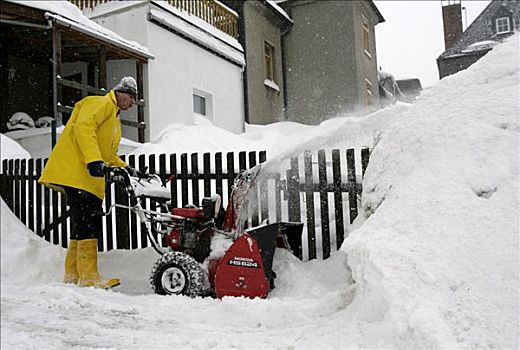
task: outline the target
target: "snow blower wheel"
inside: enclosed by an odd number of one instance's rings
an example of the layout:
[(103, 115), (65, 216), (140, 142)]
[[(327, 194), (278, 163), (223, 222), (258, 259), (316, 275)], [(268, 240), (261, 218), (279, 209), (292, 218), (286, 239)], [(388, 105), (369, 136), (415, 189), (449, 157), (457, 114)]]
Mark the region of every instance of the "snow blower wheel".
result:
[(184, 253), (174, 251), (162, 255), (156, 262), (151, 270), (150, 279), (150, 286), (155, 293), (162, 295), (184, 295), (192, 297), (202, 294), (203, 286), (203, 271), (201, 265), (192, 257)]

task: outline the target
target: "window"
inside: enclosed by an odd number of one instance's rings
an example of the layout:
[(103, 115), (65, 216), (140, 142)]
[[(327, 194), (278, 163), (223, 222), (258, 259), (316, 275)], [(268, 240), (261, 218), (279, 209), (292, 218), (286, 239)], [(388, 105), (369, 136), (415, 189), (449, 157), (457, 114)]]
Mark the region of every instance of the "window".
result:
[(365, 78), (365, 90), (366, 104), (369, 105), (373, 105), (374, 103), (373, 86), (370, 80)]
[(496, 19), (496, 30), (497, 34), (507, 33), (510, 32), (510, 25), (509, 18), (507, 17), (502, 17), (504, 18), (500, 18)]
[(206, 98), (196, 94), (193, 94), (193, 107), (194, 113), (195, 113), (206, 116), (207, 115), (206, 108)]
[(363, 45), (364, 51), (366, 55), (370, 58), (371, 58), (370, 51), (370, 31), (368, 23), (368, 21), (364, 15), (362, 17), (362, 25)]
[(275, 81), (274, 72), (274, 47), (266, 42), (264, 43), (265, 57), (266, 76), (266, 80), (267, 79), (271, 81)]

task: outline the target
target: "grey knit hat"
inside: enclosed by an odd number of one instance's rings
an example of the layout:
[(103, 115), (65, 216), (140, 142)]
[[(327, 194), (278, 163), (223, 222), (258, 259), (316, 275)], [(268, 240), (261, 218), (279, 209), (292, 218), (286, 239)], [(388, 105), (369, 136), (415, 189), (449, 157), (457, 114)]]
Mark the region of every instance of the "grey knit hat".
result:
[(118, 91), (126, 93), (134, 97), (135, 100), (137, 100), (137, 96), (138, 92), (137, 88), (137, 84), (134, 78), (130, 76), (126, 76), (128, 77), (123, 77), (119, 83), (113, 88), (114, 91)]

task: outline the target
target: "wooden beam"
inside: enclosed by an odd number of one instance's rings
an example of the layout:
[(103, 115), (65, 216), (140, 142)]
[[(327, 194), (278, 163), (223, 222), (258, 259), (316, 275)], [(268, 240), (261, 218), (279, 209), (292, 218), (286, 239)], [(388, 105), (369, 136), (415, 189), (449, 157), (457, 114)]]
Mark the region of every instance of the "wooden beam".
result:
[(36, 9), (13, 2), (2, 1), (1, 3), (0, 18), (5, 19), (10, 19), (15, 20), (26, 21), (43, 25), (47, 23), (46, 22), (44, 16), (44, 11)]
[(70, 87), (76, 89), (83, 91), (89, 92), (98, 95), (104, 95), (108, 93), (108, 91), (104, 89), (98, 89), (98, 88), (83, 84), (79, 83), (59, 77), (57, 78), (58, 85)]
[[(138, 142), (143, 143), (145, 142), (145, 129), (146, 125), (144, 121), (144, 105), (138, 105), (137, 109), (138, 111), (137, 119), (139, 124), (145, 126), (138, 129)], [(143, 71), (143, 66), (142, 62), (138, 61), (136, 63), (137, 80), (138, 90), (138, 99), (139, 101), (143, 100), (143, 88), (144, 84)]]
[(120, 119), (121, 124), (124, 125), (138, 128), (138, 132), (144, 131), (145, 127), (146, 129), (146, 125), (143, 121), (142, 123), (124, 119)]
[(61, 32), (55, 27), (53, 27), (52, 34), (52, 42), (53, 74), (52, 78), (53, 82), (53, 101), (54, 117), (55, 123), (53, 123), (53, 130), (51, 140), (51, 144), (53, 148), (56, 143), (56, 137), (55, 128), (62, 125), (62, 112), (58, 109), (58, 105), (61, 100), (61, 88), (58, 83), (58, 77), (61, 73)]
[(99, 55), (99, 62), (98, 83), (98, 87), (101, 88), (107, 88), (107, 77), (106, 56), (106, 48), (103, 44), (100, 48)]

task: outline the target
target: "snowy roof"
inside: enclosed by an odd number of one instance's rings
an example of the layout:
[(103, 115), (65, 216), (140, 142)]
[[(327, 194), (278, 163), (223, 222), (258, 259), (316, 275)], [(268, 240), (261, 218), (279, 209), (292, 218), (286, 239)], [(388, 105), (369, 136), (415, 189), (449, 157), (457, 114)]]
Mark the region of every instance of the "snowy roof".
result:
[[(280, 11), (280, 9), (284, 13), (280, 12), (280, 13), (291, 21), (291, 23), (293, 22), (289, 15), (281, 8), (279, 4), (283, 4), (284, 5), (288, 4), (292, 1), (296, 2), (298, 0), (265, 0), (265, 2), (272, 6), (275, 10)], [(373, 11), (377, 18), (377, 23), (381, 23), (385, 22), (385, 20), (381, 13), (374, 2), (371, 0), (366, 0), (368, 4)]]
[(490, 40), (486, 40), (484, 41), (480, 41), (472, 44), (468, 46), (460, 52), (466, 53), (467, 52), (472, 52), (486, 50), (493, 48), (497, 43), (496, 41)]
[(293, 21), (284, 9), (283, 9), (278, 5), (276, 0), (266, 0), (266, 4), (267, 4), (274, 10), (279, 13), (282, 17), (286, 18), (289, 22), (293, 23)]
[(70, 28), (74, 30), (95, 38), (108, 42), (113, 45), (124, 49), (140, 56), (150, 59), (154, 58), (153, 54), (145, 47), (136, 42), (128, 40), (100, 25), (92, 21), (81, 12), (80, 9), (68, 1), (42, 1), (12, 0), (7, 0), (8, 2), (37, 9), (45, 12), (45, 18), (51, 19), (59, 24)]
[(492, 18), (501, 8), (509, 11), (513, 13), (514, 17), (520, 16), (520, 2), (516, 1), (497, 1), (495, 0), (490, 2), (488, 6), (481, 13), (462, 34), (455, 42), (454, 44), (439, 56), (439, 59), (458, 57), (466, 55), (470, 55), (485, 49), (490, 49), (490, 47), (477, 49), (471, 47), (468, 49), (469, 46), (475, 43), (497, 39), (500, 39), (493, 33), (493, 26), (490, 22)]

